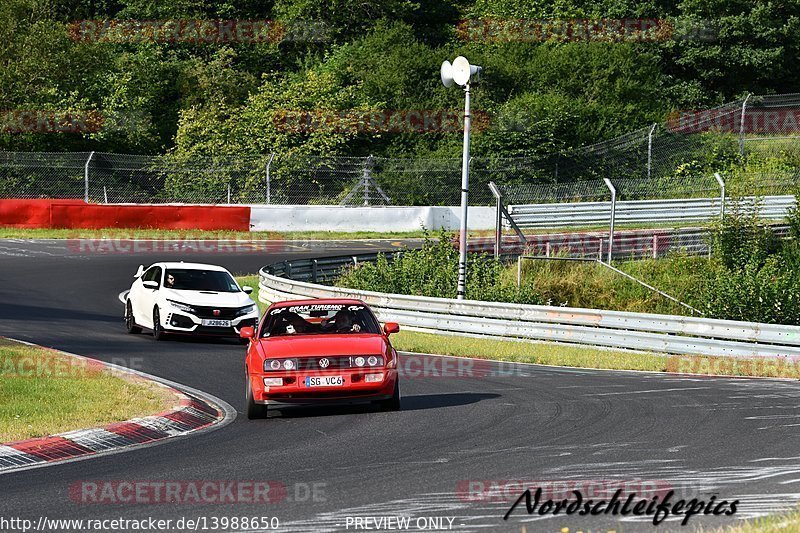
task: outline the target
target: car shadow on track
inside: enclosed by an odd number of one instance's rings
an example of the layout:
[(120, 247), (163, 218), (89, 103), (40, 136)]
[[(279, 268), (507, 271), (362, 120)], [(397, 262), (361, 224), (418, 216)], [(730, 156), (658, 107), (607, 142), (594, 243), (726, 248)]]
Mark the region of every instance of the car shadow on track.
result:
[[(400, 411), (416, 411), (461, 406), (476, 403), (481, 401), (499, 398), (500, 394), (488, 393), (449, 393), (447, 394), (438, 394), (403, 396)], [(369, 404), (356, 404), (352, 405), (326, 406), (290, 406), (278, 408), (276, 407), (270, 408), (269, 418), (305, 418), (374, 412), (380, 412), (379, 407)]]

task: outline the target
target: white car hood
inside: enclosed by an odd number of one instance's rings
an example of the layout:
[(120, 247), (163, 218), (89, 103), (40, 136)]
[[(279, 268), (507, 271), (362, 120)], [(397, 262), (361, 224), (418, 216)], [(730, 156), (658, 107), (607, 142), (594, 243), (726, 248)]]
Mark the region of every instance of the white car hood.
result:
[(233, 307), (241, 307), (255, 303), (248, 295), (242, 292), (226, 292), (212, 293), (189, 290), (179, 290), (163, 288), (160, 292), (163, 298), (193, 305), (206, 306)]

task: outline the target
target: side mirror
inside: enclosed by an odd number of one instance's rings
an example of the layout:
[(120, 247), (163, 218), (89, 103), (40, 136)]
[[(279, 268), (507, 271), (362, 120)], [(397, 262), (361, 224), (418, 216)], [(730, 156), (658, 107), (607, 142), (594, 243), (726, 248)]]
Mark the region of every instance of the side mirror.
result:
[(253, 288), (249, 286), (242, 286), (242, 291), (247, 294), (251, 294), (253, 292)]
[(136, 274), (135, 273), (134, 278), (138, 278), (141, 277), (144, 272), (144, 266), (140, 264), (138, 267)]
[(251, 326), (245, 326), (240, 329), (239, 337), (243, 339), (252, 339), (255, 335), (255, 331), (253, 327)]
[(157, 289), (159, 284), (155, 281), (143, 281), (142, 283), (145, 288), (152, 289)]
[(386, 335), (387, 335), (399, 332), (400, 330), (399, 324), (394, 322), (387, 322), (384, 326), (384, 331)]

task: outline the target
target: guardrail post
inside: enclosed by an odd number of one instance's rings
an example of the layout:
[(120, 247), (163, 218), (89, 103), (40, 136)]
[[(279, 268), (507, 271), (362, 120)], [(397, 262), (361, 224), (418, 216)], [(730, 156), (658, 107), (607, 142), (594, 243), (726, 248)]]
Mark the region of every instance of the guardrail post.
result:
[(312, 259), (312, 282), (316, 283), (318, 280), (318, 263), (317, 259)]
[(502, 225), (502, 212), (503, 208), (502, 201), (502, 195), (494, 182), (490, 182), (488, 186), (495, 197), (496, 201), (495, 233), (494, 254), (495, 259), (500, 257), (501, 253)]
[(503, 203), (503, 195), (495, 183), (492, 180), (488, 185), (492, 193), (496, 199), (497, 212), (496, 217), (495, 240), (495, 257), (498, 258), (501, 252), (502, 234), (502, 217), (505, 216), (523, 246), (527, 244), (527, 240), (521, 230), (512, 218), (506, 209)]
[(85, 190), (85, 195), (84, 199), (87, 204), (89, 201), (89, 165), (96, 151), (92, 151), (89, 156), (85, 164), (84, 172)]
[(724, 220), (725, 206), (725, 200), (726, 194), (725, 183), (719, 172), (715, 172), (714, 176), (720, 186), (721, 191), (720, 202), (720, 220)]
[(521, 268), (523, 256), (521, 254), (518, 258), (517, 263), (517, 287), (519, 288), (521, 285)]
[(610, 265), (612, 258), (613, 244), (615, 220), (616, 200), (617, 192), (610, 179), (608, 178), (603, 178), (603, 179), (611, 194), (610, 226), (609, 231), (609, 242), (607, 254), (607, 261)]
[(292, 279), (292, 265), (291, 261), (287, 261), (286, 264), (285, 270), (286, 276), (288, 279)]
[(742, 104), (742, 108), (740, 120), (739, 143), (739, 147), (740, 155), (744, 157), (744, 128), (746, 109), (746, 105), (751, 95), (752, 94), (748, 93)]
[(266, 170), (265, 174), (266, 178), (266, 203), (268, 206), (271, 202), (271, 183), (270, 168), (272, 163), (275, 156), (275, 152), (272, 152), (268, 161), (266, 165)]
[(651, 176), (652, 149), (652, 139), (654, 131), (658, 125), (657, 123), (654, 123), (651, 128), (648, 135), (648, 148), (647, 171), (647, 178), (649, 179)]

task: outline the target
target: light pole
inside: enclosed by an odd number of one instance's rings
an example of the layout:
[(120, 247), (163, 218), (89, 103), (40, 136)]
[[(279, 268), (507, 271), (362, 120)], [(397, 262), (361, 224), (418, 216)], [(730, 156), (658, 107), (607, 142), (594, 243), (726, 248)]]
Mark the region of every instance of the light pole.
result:
[(464, 134), (462, 160), (461, 211), (459, 247), (459, 257), (458, 276), (457, 299), (464, 299), (466, 291), (467, 247), (467, 225), (469, 182), (469, 158), (471, 118), (470, 113), (470, 82), (477, 82), (480, 76), (481, 67), (474, 65), (470, 65), (466, 58), (459, 56), (451, 64), (448, 60), (443, 62), (440, 72), (443, 84), (449, 88), (455, 83), (464, 88), (465, 96), (464, 127)]

